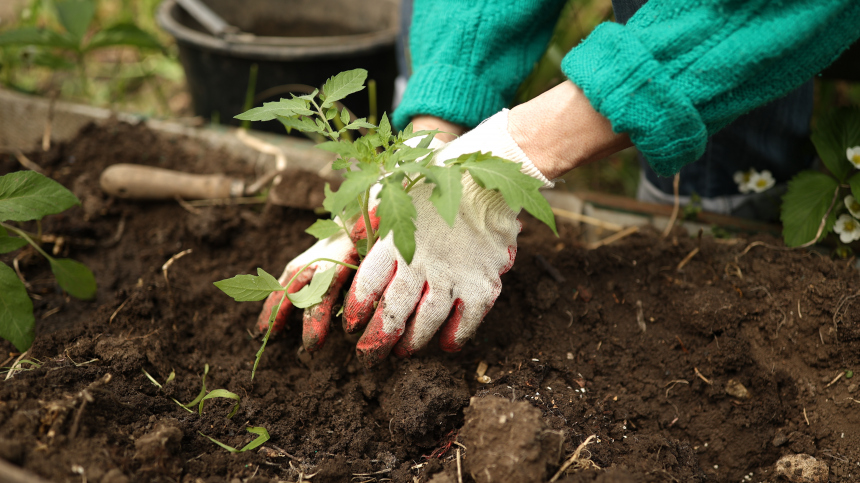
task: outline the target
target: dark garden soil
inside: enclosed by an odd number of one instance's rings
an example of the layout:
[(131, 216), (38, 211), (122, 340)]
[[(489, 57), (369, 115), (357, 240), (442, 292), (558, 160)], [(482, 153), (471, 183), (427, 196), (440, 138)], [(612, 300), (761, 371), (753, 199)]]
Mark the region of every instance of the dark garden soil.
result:
[[(350, 482), (456, 482), (459, 451), (463, 481), (546, 481), (588, 436), (596, 435), (560, 481), (579, 482), (772, 482), (777, 458), (804, 452), (829, 465), (830, 482), (857, 481), (860, 470), (860, 398), (855, 378), (834, 379), (845, 370), (860, 370), (860, 275), (849, 263), (802, 251), (782, 250), (744, 240), (730, 245), (677, 232), (665, 240), (647, 230), (592, 252), (577, 245), (575, 229), (563, 225), (561, 239), (530, 219), (524, 220), (517, 263), (503, 278), (504, 290), (473, 341), (460, 353), (448, 355), (434, 346), (407, 360), (389, 360), (369, 371), (354, 358), (354, 338), (336, 329), (322, 352), (311, 357), (300, 351), (300, 314), (294, 314), (290, 329), (271, 341), (253, 382), (250, 369), (261, 338), (253, 327), (262, 303), (235, 303), (211, 283), (261, 267), (274, 274), (314, 241), (302, 231), (316, 219), (313, 212), (268, 205), (184, 208), (175, 202), (139, 203), (108, 198), (98, 188), (99, 173), (112, 162), (141, 163), (198, 172), (226, 172), (253, 178), (242, 162), (179, 140), (160, 138), (143, 128), (114, 123), (102, 128), (88, 126), (74, 142), (27, 155), (81, 198), (83, 206), (43, 221), (43, 230), (64, 240), (46, 247), (86, 263), (96, 274), (100, 289), (96, 301), (82, 302), (66, 297), (53, 282), (46, 262), (29, 250), (1, 256), (10, 265), (15, 257), (35, 299), (37, 338), (27, 357), (44, 363), (0, 383), (0, 457), (54, 482), (266, 482), (271, 481)], [(198, 394), (205, 365), (207, 389), (228, 389), (243, 397), (237, 414), (229, 420), (230, 400), (208, 400), (203, 415), (188, 412), (170, 399), (188, 402)], [(272, 438), (261, 449), (233, 455), (210, 442), (201, 433), (238, 448), (253, 440), (246, 426), (265, 426)], [(19, 168), (12, 156), (0, 157), (0, 174)], [(476, 371), (483, 360), (491, 383), (476, 382)], [(165, 275), (161, 267), (173, 254), (193, 250), (173, 263)], [(141, 370), (163, 383), (174, 370), (175, 378), (159, 390)], [(678, 264), (696, 247), (700, 249), (679, 272)], [(546, 266), (557, 268), (564, 281), (550, 275)], [(14, 350), (3, 342), (2, 360)]]

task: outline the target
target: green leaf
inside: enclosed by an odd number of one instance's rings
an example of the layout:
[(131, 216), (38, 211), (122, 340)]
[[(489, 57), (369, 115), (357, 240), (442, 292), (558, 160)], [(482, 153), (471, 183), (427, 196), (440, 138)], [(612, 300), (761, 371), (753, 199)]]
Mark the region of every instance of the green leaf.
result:
[(362, 257), (366, 256), (367, 252), (367, 240), (368, 239), (364, 238), (357, 241), (356, 240), (355, 246), (357, 253)]
[(379, 218), (379, 235), (380, 239), (384, 238), (389, 232), (393, 232), (393, 240), (396, 247), (407, 264), (411, 263), (415, 250), (415, 225), (413, 220), (417, 215), (411, 196), (405, 192), (402, 185), (387, 178), (380, 193), (380, 202), (377, 208), (377, 214)]
[(366, 122), (365, 118), (360, 118), (346, 125), (344, 129), (357, 130), (361, 128), (370, 129), (377, 128), (372, 123)]
[(387, 147), (389, 143), (391, 135), (391, 126), (386, 113), (383, 113), (381, 120), (377, 129), (377, 134), (382, 147)]
[(71, 49), (77, 49), (78, 45), (71, 39), (66, 36), (52, 30), (34, 27), (25, 27), (23, 28), (0, 32), (0, 46), (23, 45), (30, 45), (46, 47), (51, 47)]
[(293, 117), (299, 115), (304, 115), (308, 116), (313, 115), (313, 111), (307, 109), (305, 101), (295, 98), (293, 99), (282, 99), (278, 101), (264, 103), (263, 106), (254, 108), (235, 116), (235, 119), (253, 121), (267, 121), (275, 119), (279, 116), (288, 117)]
[(467, 169), (476, 183), (485, 188), (499, 191), (510, 208), (515, 212), (524, 209), (538, 219), (546, 224), (557, 234), (554, 216), (549, 204), (539, 191), (542, 183), (538, 180), (521, 172), (519, 164), (484, 153), (474, 153), (458, 157), (457, 162), (465, 158), (461, 165)]
[(257, 301), (265, 298), (273, 292), (285, 290), (276, 279), (261, 268), (257, 268), (258, 276), (246, 274), (242, 275), (238, 275), (232, 278), (215, 282), (214, 285), (228, 295), (238, 302), (249, 301)]
[(359, 158), (359, 154), (352, 142), (340, 140), (342, 141), (328, 141), (316, 145), (317, 148), (338, 154), (343, 160), (347, 161), (353, 158)]
[(161, 50), (163, 47), (156, 37), (131, 23), (121, 23), (106, 28), (95, 33), (87, 44), (84, 50), (89, 51), (110, 46), (126, 45), (144, 49)]
[(328, 238), (339, 232), (343, 228), (331, 219), (319, 219), (307, 229), (306, 228), (305, 232), (321, 240)]
[(336, 265), (326, 270), (315, 272), (311, 282), (296, 293), (286, 295), (296, 308), (307, 308), (315, 305), (321, 302), (323, 297), (328, 290), (335, 275)]
[(59, 183), (38, 173), (31, 171), (18, 171), (0, 177), (0, 221), (26, 221), (40, 219), (46, 215), (59, 213), (80, 203), (77, 197)]
[(342, 157), (338, 157), (335, 161), (333, 161), (331, 168), (335, 171), (339, 170), (344, 169), (351, 166), (351, 162), (348, 160), (343, 159)]
[[(433, 139), (434, 139), (435, 135), (438, 131), (432, 131), (431, 133), (426, 135), (419, 143), (415, 148), (424, 149), (428, 148)], [(422, 131), (418, 134), (423, 133), (428, 131)]]
[(49, 258), (51, 269), (61, 288), (74, 297), (83, 300), (88, 300), (95, 297), (97, 290), (96, 281), (91, 271), (84, 264), (71, 259), (64, 258), (58, 259)]
[(845, 107), (838, 110), (818, 121), (812, 134), (811, 139), (822, 161), (828, 169), (840, 182), (844, 182), (855, 168), (847, 159), (846, 152), (848, 148), (860, 145), (860, 109)]
[(197, 396), (193, 400), (182, 407), (192, 407), (200, 402), (206, 394), (207, 390), (205, 380), (207, 375), (209, 371), (209, 366), (207, 362), (204, 367), (204, 373), (201, 379), (201, 389)]
[(860, 200), (860, 172), (857, 172), (847, 180), (850, 187), (852, 194), (856, 200)]
[(296, 129), (302, 132), (314, 132), (318, 133), (322, 132), (318, 126), (313, 121), (313, 120), (307, 117), (293, 117), (277, 116), (277, 119), (287, 128), (288, 132), (292, 129)]
[(198, 412), (202, 417), (203, 413), (204, 401), (213, 398), (228, 398), (237, 401), (228, 415), (227, 418), (232, 418), (237, 412), (239, 408), (241, 400), (240, 396), (234, 393), (224, 389), (217, 389), (212, 391), (200, 399)]
[(321, 108), (326, 109), (332, 106), (335, 102), (340, 100), (353, 93), (360, 91), (364, 89), (364, 83), (367, 77), (367, 71), (363, 69), (355, 69), (339, 73), (327, 80), (322, 89), (324, 100)]
[(256, 438), (241, 449), (236, 449), (218, 441), (200, 432), (198, 433), (224, 449), (232, 453), (239, 453), (255, 449), (269, 440), (270, 436), (266, 429), (262, 427), (250, 427), (246, 430), (252, 434), (256, 434), (259, 436)]
[(300, 99), (308, 101), (312, 101), (317, 95), (319, 93), (319, 89), (313, 89), (312, 93), (304, 95), (298, 96), (291, 94), (295, 99)]
[(331, 120), (335, 118), (337, 115), (337, 109), (336, 107), (332, 107), (325, 112), (325, 116), (327, 120)]
[(355, 200), (374, 184), (379, 180), (379, 171), (377, 166), (366, 163), (358, 163), (359, 170), (354, 170), (344, 174), (344, 180), (337, 192), (332, 192), (327, 187), (326, 197), (323, 204), (325, 209), (335, 215), (340, 215), (344, 208), (349, 204)]
[(0, 336), (13, 344), (18, 351), (24, 352), (32, 345), (34, 338), (34, 326), (35, 322), (32, 303), (25, 287), (12, 268), (0, 262)]
[(343, 108), (340, 113), (340, 118), (341, 122), (344, 126), (348, 126), (350, 123), (350, 116), (349, 111), (345, 108)]
[[(812, 171), (802, 171), (789, 181), (787, 191), (783, 198), (781, 209), (781, 219), (783, 223), (783, 235), (785, 244), (790, 247), (800, 246), (814, 239), (819, 228), (821, 222), (831, 203), (834, 193), (838, 186), (838, 182), (828, 174)], [(829, 233), (835, 222), (837, 210), (833, 209), (822, 233), (822, 237)], [(841, 203), (841, 199), (836, 202)]]
[(8, 253), (21, 248), (27, 245), (27, 241), (22, 238), (5, 236), (6, 235), (0, 235), (0, 254)]
[(391, 162), (394, 163), (398, 163), (416, 160), (433, 152), (433, 149), (419, 148), (413, 148), (405, 146), (398, 150), (392, 155)]
[(433, 181), (435, 185), (430, 197), (430, 201), (436, 208), (439, 214), (446, 222), (449, 226), (453, 227), (459, 210), (460, 203), (462, 196), (462, 173), (459, 167), (432, 166), (427, 168), (432, 174)]
[(79, 43), (86, 33), (89, 26), (95, 14), (96, 6), (94, 0), (55, 0), (55, 5), (57, 12), (58, 19), (63, 26)]

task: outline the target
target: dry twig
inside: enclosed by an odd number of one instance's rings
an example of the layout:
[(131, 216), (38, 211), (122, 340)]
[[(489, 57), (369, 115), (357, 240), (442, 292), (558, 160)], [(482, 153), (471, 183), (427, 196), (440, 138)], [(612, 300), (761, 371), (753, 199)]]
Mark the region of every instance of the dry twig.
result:
[(167, 261), (163, 264), (162, 269), (164, 278), (167, 285), (169, 291), (170, 287), (168, 276), (168, 270), (176, 260), (177, 260), (192, 252), (192, 249), (187, 249), (174, 255)]
[(594, 217), (558, 208), (552, 208), (552, 212), (556, 215), (561, 217), (595, 226), (612, 231), (619, 231), (625, 228), (621, 225), (605, 221)]
[(662, 234), (662, 238), (666, 238), (671, 231), (677, 219), (679, 213), (680, 207), (679, 185), (680, 179), (680, 173), (676, 173), (673, 180), (674, 202), (673, 210), (667, 225), (663, 233)]
[(592, 250), (613, 243), (626, 237), (634, 233), (638, 232), (639, 228), (638, 226), (631, 226), (599, 241), (586, 246), (587, 249)]
[(694, 371), (696, 375), (706, 383), (709, 385), (712, 385), (712, 382), (708, 379), (695, 367), (694, 366)]
[(578, 446), (574, 452), (549, 481), (551, 483), (555, 482), (572, 466), (576, 469), (580, 470), (589, 469), (601, 469), (590, 458), (590, 456), (583, 458), (582, 454), (588, 444), (590, 444), (596, 437), (596, 435), (592, 435), (587, 438)]
[(681, 260), (677, 266), (676, 271), (677, 272), (681, 272), (683, 268), (699, 251), (699, 247), (695, 247), (689, 254), (685, 256), (685, 258)]

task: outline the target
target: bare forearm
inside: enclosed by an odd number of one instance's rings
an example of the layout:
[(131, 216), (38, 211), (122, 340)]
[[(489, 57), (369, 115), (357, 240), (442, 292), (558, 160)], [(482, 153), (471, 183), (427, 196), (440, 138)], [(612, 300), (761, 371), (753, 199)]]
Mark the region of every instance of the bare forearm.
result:
[(550, 179), (557, 177), (579, 166), (602, 159), (632, 145), (627, 135), (613, 133), (611, 123), (593, 108), (581, 90), (570, 81), (565, 82), (530, 101), (513, 108), (509, 114), (508, 131), (523, 151), (543, 174)]

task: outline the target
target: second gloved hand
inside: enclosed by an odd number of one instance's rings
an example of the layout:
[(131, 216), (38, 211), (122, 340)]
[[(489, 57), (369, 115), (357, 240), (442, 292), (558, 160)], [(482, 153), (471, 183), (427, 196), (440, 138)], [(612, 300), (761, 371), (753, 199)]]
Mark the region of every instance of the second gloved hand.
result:
[[(463, 196), (453, 229), (441, 218), (429, 200), (433, 185), (420, 183), (411, 192), (416, 209), (416, 251), (411, 264), (407, 264), (395, 247), (391, 234), (376, 243), (359, 268), (345, 303), (344, 326), (349, 333), (367, 327), (357, 346), (358, 356), (366, 365), (371, 366), (386, 357), (393, 350), (397, 356), (406, 357), (424, 346), (439, 329), (442, 350), (457, 351), (472, 336), (501, 291), (500, 276), (513, 266), (517, 250), (516, 239), (521, 227), (516, 214), (507, 204), (500, 193), (482, 188), (467, 173), (463, 179)], [(553, 186), (531, 162), (507, 131), (508, 113), (506, 109), (490, 118), (475, 129), (447, 145), (436, 154), (435, 162), (440, 163), (478, 150), (522, 164), (521, 171), (543, 182), (545, 187)]]

